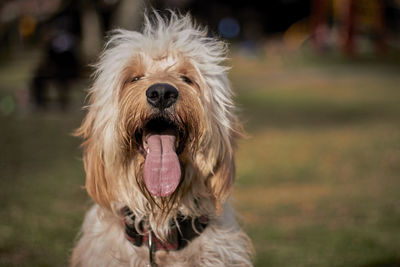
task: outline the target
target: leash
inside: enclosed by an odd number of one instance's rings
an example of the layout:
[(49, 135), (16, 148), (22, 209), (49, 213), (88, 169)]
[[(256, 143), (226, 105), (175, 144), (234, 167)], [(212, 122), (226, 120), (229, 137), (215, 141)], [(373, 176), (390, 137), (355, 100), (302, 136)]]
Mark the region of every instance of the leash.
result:
[(150, 267), (158, 267), (158, 266), (154, 260), (155, 248), (152, 241), (153, 235), (151, 230), (149, 233), (148, 247), (149, 249), (149, 257)]

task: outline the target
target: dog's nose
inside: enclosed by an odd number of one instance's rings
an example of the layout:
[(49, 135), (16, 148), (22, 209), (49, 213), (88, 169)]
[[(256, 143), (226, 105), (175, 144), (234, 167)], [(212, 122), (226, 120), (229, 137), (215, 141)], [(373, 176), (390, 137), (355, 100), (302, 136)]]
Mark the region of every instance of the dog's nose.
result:
[(146, 91), (146, 95), (148, 103), (153, 106), (160, 109), (164, 109), (169, 107), (176, 102), (177, 99), (179, 94), (178, 90), (173, 86), (167, 83), (158, 83), (150, 86)]

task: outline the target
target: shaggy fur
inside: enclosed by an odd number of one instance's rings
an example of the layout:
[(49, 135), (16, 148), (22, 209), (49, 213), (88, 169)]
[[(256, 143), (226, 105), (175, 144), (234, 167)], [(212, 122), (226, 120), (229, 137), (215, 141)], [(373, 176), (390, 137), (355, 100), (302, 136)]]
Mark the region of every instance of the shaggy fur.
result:
[[(157, 251), (155, 255), (157, 266), (251, 266), (250, 256), (252, 252), (251, 242), (237, 224), (228, 200), (234, 177), (234, 160), (235, 140), (242, 130), (235, 115), (231, 89), (226, 74), (227, 68), (220, 64), (225, 60), (226, 44), (208, 36), (206, 30), (196, 26), (188, 15), (182, 16), (172, 12), (168, 20), (154, 12), (151, 19), (146, 16), (143, 33), (120, 30), (115, 31), (108, 43), (96, 67), (95, 80), (90, 92), (90, 102), (87, 116), (76, 133), (84, 139), (84, 162), (86, 173), (86, 191), (97, 204), (87, 213), (82, 229), (82, 235), (75, 248), (71, 260), (72, 266), (146, 266), (149, 262), (148, 246), (135, 247), (124, 237), (124, 227), (121, 221), (121, 208), (127, 206), (139, 220), (144, 222), (160, 240), (166, 240), (170, 230), (170, 222), (180, 214), (194, 218), (203, 215), (209, 216), (209, 224), (203, 233), (181, 251)], [(140, 150), (146, 122), (158, 115), (158, 111), (150, 106), (146, 99), (146, 89), (156, 83), (169, 83), (178, 89), (179, 97), (174, 105), (165, 110), (164, 114), (179, 130), (178, 142), (183, 148), (178, 155), (182, 171), (181, 183), (172, 195), (165, 197), (155, 197), (148, 192), (143, 181), (144, 157)]]

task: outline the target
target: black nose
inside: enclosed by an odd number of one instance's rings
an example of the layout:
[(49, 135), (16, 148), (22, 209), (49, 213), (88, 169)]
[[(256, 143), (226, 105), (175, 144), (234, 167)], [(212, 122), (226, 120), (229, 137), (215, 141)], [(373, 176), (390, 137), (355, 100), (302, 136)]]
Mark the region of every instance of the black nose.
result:
[(153, 106), (160, 109), (164, 109), (169, 107), (175, 103), (177, 99), (179, 94), (177, 89), (173, 86), (169, 84), (165, 83), (158, 83), (150, 86), (146, 91), (146, 95), (148, 103)]

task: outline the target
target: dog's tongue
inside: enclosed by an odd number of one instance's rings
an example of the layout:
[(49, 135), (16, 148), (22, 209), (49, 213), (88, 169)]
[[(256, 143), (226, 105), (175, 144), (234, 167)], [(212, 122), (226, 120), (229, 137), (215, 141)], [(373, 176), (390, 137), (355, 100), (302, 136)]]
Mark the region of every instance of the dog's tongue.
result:
[(144, 169), (144, 178), (147, 189), (153, 196), (167, 196), (173, 193), (176, 189), (180, 181), (181, 175), (180, 163), (179, 162), (178, 157), (175, 151), (175, 136), (167, 134), (150, 134), (146, 136), (148, 147), (147, 155), (145, 160)]

